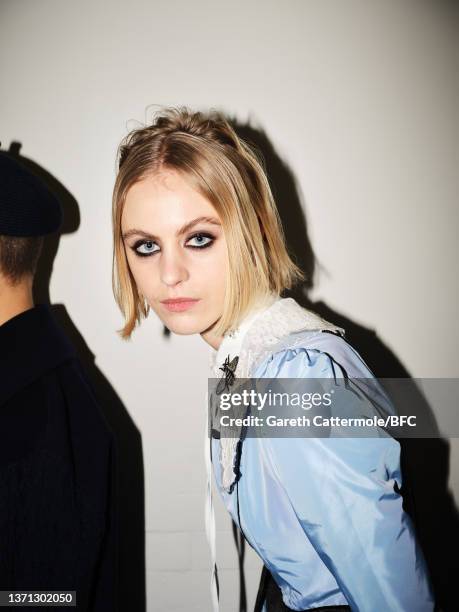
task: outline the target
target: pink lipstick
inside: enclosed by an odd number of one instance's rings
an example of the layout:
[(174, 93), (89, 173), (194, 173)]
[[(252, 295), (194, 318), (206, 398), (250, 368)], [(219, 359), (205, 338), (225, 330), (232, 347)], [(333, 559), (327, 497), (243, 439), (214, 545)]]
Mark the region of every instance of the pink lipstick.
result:
[(187, 310), (199, 301), (199, 299), (195, 299), (186, 297), (185, 298), (167, 299), (160, 302), (170, 311), (173, 312), (182, 312)]

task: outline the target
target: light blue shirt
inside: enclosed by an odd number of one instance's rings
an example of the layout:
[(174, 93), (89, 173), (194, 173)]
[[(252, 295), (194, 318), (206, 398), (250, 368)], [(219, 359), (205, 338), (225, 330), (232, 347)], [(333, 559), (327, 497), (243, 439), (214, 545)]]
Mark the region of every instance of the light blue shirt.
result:
[[(393, 437), (367, 438), (273, 438), (245, 437), (242, 444), (239, 468), (241, 475), (231, 493), (222, 487), (220, 465), (217, 461), (220, 439), (212, 439), (213, 469), (218, 490), (231, 516), (271, 573), (281, 590), (284, 603), (293, 610), (313, 609), (322, 606), (349, 605), (354, 612), (432, 612), (434, 604), (424, 557), (415, 536), (412, 521), (402, 508), (402, 497), (394, 488), (395, 482), (401, 489), (400, 444)], [(303, 331), (300, 344), (295, 333), (295, 348), (288, 348), (288, 343), (253, 368), (251, 378), (314, 378), (373, 377), (372, 373), (352, 346), (339, 335), (318, 331)]]

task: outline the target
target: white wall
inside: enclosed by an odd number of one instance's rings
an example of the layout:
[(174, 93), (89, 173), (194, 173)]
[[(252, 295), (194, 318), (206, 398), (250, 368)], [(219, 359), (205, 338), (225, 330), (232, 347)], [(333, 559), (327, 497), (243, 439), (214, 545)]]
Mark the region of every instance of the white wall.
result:
[[(266, 131), (280, 157), (289, 165), (296, 179), (312, 245), (322, 268), (311, 296), (358, 323), (374, 330), (414, 377), (459, 377), (457, 350), (459, 339), (457, 319), (458, 137), (457, 14), (452, 1), (346, 2), (284, 0), (280, 2), (141, 0), (122, 1), (2, 0), (0, 7), (0, 64), (1, 68), (0, 137), (4, 149), (13, 140), (22, 142), (22, 153), (52, 172), (77, 199), (82, 220), (78, 232), (62, 237), (51, 283), (51, 301), (63, 303), (142, 433), (145, 466), (148, 591), (148, 611), (209, 610), (209, 564), (204, 532), (204, 403), (208, 349), (199, 337), (163, 337), (161, 323), (150, 318), (127, 344), (114, 333), (122, 321), (111, 294), (111, 248), (110, 197), (115, 174), (115, 151), (127, 128), (149, 119), (152, 105), (186, 104), (196, 108), (215, 106)], [(229, 521), (217, 498), (223, 612), (236, 612), (238, 583)], [(257, 587), (260, 562), (248, 551), (247, 573), (250, 611)], [(450, 484), (459, 497), (459, 446), (452, 440)]]

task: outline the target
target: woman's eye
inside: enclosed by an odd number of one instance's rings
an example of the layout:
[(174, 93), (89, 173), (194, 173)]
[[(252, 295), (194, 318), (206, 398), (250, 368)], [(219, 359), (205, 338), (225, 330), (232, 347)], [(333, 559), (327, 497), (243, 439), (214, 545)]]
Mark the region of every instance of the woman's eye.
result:
[[(137, 255), (144, 256), (149, 256), (161, 250), (157, 244), (153, 241), (147, 240), (142, 240), (137, 242), (131, 247)], [(201, 249), (211, 246), (214, 241), (214, 237), (204, 233), (197, 233), (189, 239), (186, 243), (190, 248)]]
[[(195, 235), (186, 243), (190, 246), (194, 248), (204, 248), (210, 246), (214, 240), (212, 236), (200, 233)], [(193, 242), (195, 244), (189, 244)]]
[(134, 245), (134, 248), (137, 253), (141, 255), (150, 255), (160, 249), (154, 247), (158, 246), (152, 241), (144, 241)]

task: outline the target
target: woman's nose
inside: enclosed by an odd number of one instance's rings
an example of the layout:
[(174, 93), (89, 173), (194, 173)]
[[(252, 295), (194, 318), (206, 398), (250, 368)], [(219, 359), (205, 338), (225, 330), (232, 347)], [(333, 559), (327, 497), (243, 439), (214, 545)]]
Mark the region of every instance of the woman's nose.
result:
[(160, 255), (160, 276), (163, 283), (168, 286), (173, 286), (187, 279), (188, 277), (188, 273), (183, 256), (179, 249), (166, 249), (164, 248)]

